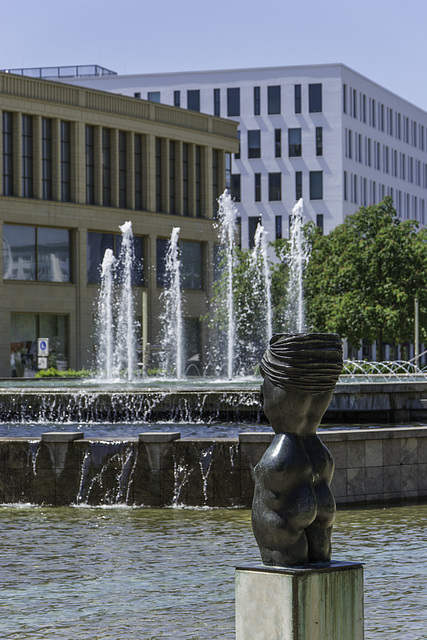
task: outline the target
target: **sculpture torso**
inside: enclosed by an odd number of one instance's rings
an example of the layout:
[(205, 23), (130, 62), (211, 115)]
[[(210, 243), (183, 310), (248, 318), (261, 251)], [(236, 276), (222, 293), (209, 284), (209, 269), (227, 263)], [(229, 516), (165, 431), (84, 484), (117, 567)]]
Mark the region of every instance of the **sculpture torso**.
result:
[(331, 455), (315, 433), (303, 436), (293, 433), (282, 433), (276, 435), (272, 443), (255, 469), (255, 490), (252, 511), (252, 522), (255, 537), (260, 548), (262, 560), (265, 564), (296, 565), (308, 562), (324, 562), (330, 560), (331, 552), (330, 538), (335, 511), (335, 502), (329, 487), (333, 472), (333, 463)]

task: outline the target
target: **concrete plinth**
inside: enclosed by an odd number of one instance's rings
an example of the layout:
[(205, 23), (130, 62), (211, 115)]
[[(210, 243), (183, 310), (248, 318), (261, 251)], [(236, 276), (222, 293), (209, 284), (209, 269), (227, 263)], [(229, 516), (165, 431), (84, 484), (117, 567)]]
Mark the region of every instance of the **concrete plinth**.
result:
[(360, 563), (332, 562), (325, 565), (312, 565), (296, 568), (269, 567), (262, 564), (236, 568), (236, 640), (364, 640), (363, 591), (363, 568)]

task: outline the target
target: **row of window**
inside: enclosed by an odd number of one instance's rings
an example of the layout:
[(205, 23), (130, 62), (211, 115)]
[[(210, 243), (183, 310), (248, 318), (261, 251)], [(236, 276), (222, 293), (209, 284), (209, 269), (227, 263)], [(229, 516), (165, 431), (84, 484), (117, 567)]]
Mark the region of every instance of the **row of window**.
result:
[(364, 206), (381, 202), (386, 195), (391, 196), (398, 216), (403, 219), (412, 219), (417, 220), (424, 226), (426, 219), (425, 199), (419, 198), (410, 194), (394, 188), (360, 176), (351, 172), (349, 176), (345, 170), (344, 175), (344, 200)]
[[(288, 157), (298, 157), (302, 156), (302, 128), (288, 128)], [(247, 157), (250, 159), (257, 158), (261, 158), (261, 130), (247, 130)], [(314, 150), (316, 156), (323, 156), (323, 127), (316, 127), (315, 131)], [(278, 158), (282, 156), (282, 129), (274, 129), (274, 137), (273, 141), (274, 149), (274, 157)], [(234, 155), (236, 159), (240, 159), (242, 153), (240, 151)]]
[[(10, 280), (52, 282), (72, 282), (71, 257), (71, 230), (63, 229), (3, 224), (3, 279)], [(115, 274), (117, 281), (121, 280), (123, 269), (120, 259), (122, 236), (118, 234), (93, 232), (87, 232), (87, 283), (100, 283), (100, 269), (106, 249), (111, 249), (117, 258)], [(203, 288), (203, 245), (199, 242), (180, 240), (179, 245), (181, 261), (182, 286), (186, 289), (199, 290)], [(134, 236), (134, 251), (135, 257), (132, 275), (132, 285), (144, 285), (143, 255), (144, 251), (144, 237)], [(157, 252), (156, 257), (157, 273), (157, 285), (161, 287), (165, 286), (165, 262), (168, 240), (163, 238), (157, 238)]]
[[(278, 115), (282, 113), (282, 89), (281, 85), (266, 86), (267, 91), (264, 97), (261, 86), (253, 86), (253, 115), (257, 116), (261, 115), (263, 100), (266, 101), (268, 115)], [(214, 88), (212, 95), (212, 104), (202, 110), (208, 113), (212, 112), (216, 116), (239, 117), (241, 113), (241, 91), (239, 87), (231, 87), (226, 89), (226, 114), (221, 114), (221, 88)], [(313, 83), (308, 85), (308, 113), (322, 113), (322, 83)], [(186, 92), (187, 109), (195, 111), (201, 111), (200, 89), (191, 89)], [(294, 84), (293, 111), (299, 115), (302, 111), (302, 84)], [(146, 98), (150, 101), (161, 103), (161, 91), (149, 91)], [(174, 90), (173, 106), (182, 107), (181, 90)], [(141, 98), (141, 92), (135, 92), (134, 97)]]
[(345, 157), (374, 168), (383, 172), (415, 184), (427, 189), (427, 164), (421, 161), (378, 142), (360, 134), (354, 132), (350, 129), (345, 129)]
[[(72, 186), (76, 183), (71, 157), (79, 157), (73, 146), (72, 128), (75, 124), (64, 120), (59, 123), (59, 131), (55, 130), (56, 121), (48, 118), (41, 118), (41, 139), (37, 140), (32, 116), (3, 112), (2, 117), (3, 165), (3, 195), (11, 196), (18, 195), (28, 198), (39, 197), (34, 178), (36, 166), (41, 165), (41, 198), (47, 200), (59, 199), (69, 203), (74, 197)], [(147, 194), (148, 168), (152, 165), (147, 158), (146, 136), (139, 134), (87, 125), (85, 129), (85, 165), (86, 203), (140, 210), (148, 209)], [(205, 166), (207, 160), (204, 147), (156, 137), (155, 146), (155, 211), (189, 216), (202, 217), (206, 215), (204, 200), (206, 186), (201, 176), (206, 175)], [(216, 201), (222, 191), (221, 176), (223, 169), (219, 150), (212, 148), (212, 183), (214, 210), (216, 210)], [(21, 162), (22, 184), (20, 189), (15, 185), (14, 174), (17, 169), (15, 155), (19, 155)], [(58, 162), (60, 166), (60, 194), (55, 193), (53, 176)], [(14, 138), (14, 117), (21, 117), (21, 140)], [(226, 177), (231, 173), (231, 154), (226, 154)], [(60, 159), (56, 158), (54, 151), (59, 137)], [(132, 164), (132, 194), (130, 188), (129, 173)], [(96, 171), (96, 163), (101, 163), (101, 172)], [(40, 141), (40, 155), (34, 153)], [(118, 185), (118, 194), (112, 184)]]
[[(262, 223), (262, 216), (248, 216), (248, 245), (251, 250), (254, 247), (256, 230), (258, 225)], [(283, 238), (283, 215), (275, 215), (275, 239), (278, 240)], [(239, 216), (236, 221), (236, 243), (240, 248), (242, 245), (242, 221)], [(320, 228), (323, 233), (324, 225), (324, 214), (316, 214), (316, 226)], [(290, 237), (292, 222), (292, 215), (288, 215), (288, 237)]]
[[(319, 200), (323, 199), (323, 171), (309, 171), (309, 196), (310, 200)], [(268, 173), (268, 201), (282, 201), (282, 174), (279, 172)], [(231, 188), (232, 198), (237, 202), (242, 201), (241, 180), (241, 174), (232, 174), (231, 179)], [(262, 173), (254, 173), (254, 201), (259, 203), (262, 199)], [(303, 171), (295, 171), (295, 200), (299, 200), (303, 195)], [(246, 202), (248, 197), (244, 197)]]
[(375, 128), (406, 143), (423, 150), (427, 150), (427, 130), (423, 125), (412, 119), (388, 107), (372, 98), (367, 98), (366, 94), (362, 93), (351, 87), (347, 88), (347, 84), (343, 84), (343, 111), (352, 117)]

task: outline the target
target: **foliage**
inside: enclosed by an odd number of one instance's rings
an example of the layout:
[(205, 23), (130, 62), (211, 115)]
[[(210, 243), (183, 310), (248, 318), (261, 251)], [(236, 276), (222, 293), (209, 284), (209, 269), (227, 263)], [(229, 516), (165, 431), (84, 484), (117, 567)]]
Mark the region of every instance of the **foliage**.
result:
[[(411, 220), (398, 220), (391, 198), (387, 197), (379, 204), (361, 208), (326, 236), (312, 234), (312, 255), (306, 271), (305, 288), (307, 299), (307, 319), (312, 328), (317, 331), (336, 332), (346, 337), (352, 346), (358, 347), (363, 338), (372, 343), (377, 339), (379, 359), (383, 359), (383, 346), (385, 342), (396, 344), (411, 340), (414, 332), (414, 297), (420, 296), (420, 309), (427, 310), (427, 236), (425, 230), (417, 231), (418, 223)], [(420, 327), (426, 326), (426, 311), (420, 319)], [(426, 330), (421, 328), (420, 339), (427, 338)]]
[(53, 378), (51, 377), (60, 378), (82, 378), (89, 377), (93, 374), (88, 370), (84, 369), (80, 370), (75, 370), (71, 369), (65, 370), (59, 370), (53, 367), (43, 370), (39, 370), (36, 374), (36, 378)]

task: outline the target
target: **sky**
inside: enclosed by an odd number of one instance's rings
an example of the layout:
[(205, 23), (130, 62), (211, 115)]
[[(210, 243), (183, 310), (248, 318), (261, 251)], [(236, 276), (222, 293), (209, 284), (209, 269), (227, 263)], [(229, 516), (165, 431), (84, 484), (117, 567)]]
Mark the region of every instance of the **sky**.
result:
[(355, 2), (344, 0), (215, 0), (206, 3), (201, 0), (63, 0), (20, 0), (15, 3), (3, 1), (1, 10), (0, 69), (9, 68), (98, 64), (122, 74), (332, 63), (342, 63), (427, 111), (426, 29), (427, 19), (427, 2), (423, 0), (361, 0)]

